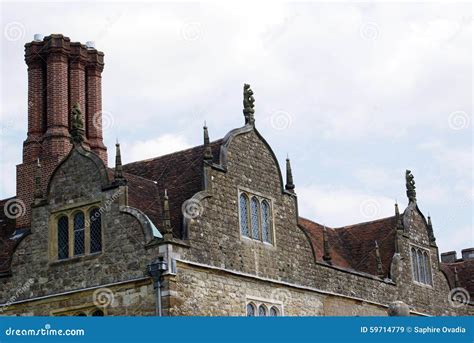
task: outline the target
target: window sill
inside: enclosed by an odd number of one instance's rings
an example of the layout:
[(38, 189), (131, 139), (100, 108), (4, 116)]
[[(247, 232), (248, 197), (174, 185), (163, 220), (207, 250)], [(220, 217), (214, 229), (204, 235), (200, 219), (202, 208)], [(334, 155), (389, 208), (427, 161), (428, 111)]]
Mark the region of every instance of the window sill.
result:
[(260, 241), (262, 240), (254, 239), (246, 236), (242, 236), (241, 234), (241, 241), (254, 243), (255, 244), (261, 246), (265, 246), (269, 248), (275, 248), (275, 245), (271, 243)]
[(433, 289), (433, 286), (429, 284), (420, 283), (420, 282), (413, 280), (413, 282), (414, 284), (419, 286), (422, 287), (430, 289)]
[(50, 261), (49, 266), (53, 267), (58, 265), (62, 265), (84, 261), (90, 260), (98, 257), (103, 254), (101, 253), (103, 252), (96, 252), (98, 253), (94, 253), (86, 255), (82, 255), (69, 258), (67, 259)]

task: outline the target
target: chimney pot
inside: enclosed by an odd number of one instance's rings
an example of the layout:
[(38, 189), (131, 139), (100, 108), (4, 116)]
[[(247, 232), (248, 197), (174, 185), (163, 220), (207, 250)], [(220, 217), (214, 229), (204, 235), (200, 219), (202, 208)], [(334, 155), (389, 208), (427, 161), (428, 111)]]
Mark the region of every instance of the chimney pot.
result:
[(34, 40), (35, 42), (39, 42), (43, 41), (44, 37), (44, 35), (37, 33), (35, 34), (34, 35)]
[(465, 260), (474, 260), (474, 248), (466, 248), (468, 249), (464, 249), (461, 251), (462, 255), (462, 259)]
[(441, 261), (444, 263), (452, 263), (456, 262), (457, 257), (456, 256), (456, 251), (450, 251), (441, 254)]
[(86, 43), (86, 47), (89, 49), (94, 49), (96, 48), (95, 43), (95, 41), (87, 41)]

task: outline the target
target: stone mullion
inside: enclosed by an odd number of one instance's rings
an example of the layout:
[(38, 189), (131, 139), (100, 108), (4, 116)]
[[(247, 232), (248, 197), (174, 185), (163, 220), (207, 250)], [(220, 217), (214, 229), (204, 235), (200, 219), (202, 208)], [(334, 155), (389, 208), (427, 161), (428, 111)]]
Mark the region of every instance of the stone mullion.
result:
[(85, 211), (84, 212), (84, 242), (85, 246), (84, 249), (84, 255), (86, 255), (90, 254), (90, 218), (89, 214), (90, 208)]
[(259, 234), (260, 241), (263, 242), (263, 231), (261, 215), (261, 199), (259, 198), (256, 199), (258, 200), (257, 203), (258, 207), (257, 208), (257, 216), (258, 220)]
[(253, 231), (251, 219), (251, 205), (250, 207), (251, 197), (248, 193), (245, 193), (246, 197), (247, 217), (247, 221), (248, 235), (250, 239), (253, 239)]
[(74, 225), (72, 213), (68, 213), (68, 226), (69, 246), (69, 254), (68, 258), (70, 258), (74, 257)]

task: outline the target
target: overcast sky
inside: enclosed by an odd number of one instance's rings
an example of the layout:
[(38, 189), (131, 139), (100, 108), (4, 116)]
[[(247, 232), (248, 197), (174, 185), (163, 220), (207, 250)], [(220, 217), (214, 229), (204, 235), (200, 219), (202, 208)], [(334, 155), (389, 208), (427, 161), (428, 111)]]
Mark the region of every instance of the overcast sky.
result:
[(404, 172), (408, 167), (415, 176), (419, 208), (426, 214), (431, 214), (440, 252), (474, 247), (473, 220), (472, 109), (472, 9), (470, 4), (406, 4), (243, 3), (239, 5), (203, 3), (126, 3), (58, 3), (1, 3), (1, 116), (0, 135), (1, 165), (0, 198), (15, 195), (15, 165), (21, 163), (22, 143), (26, 137), (27, 119), (27, 75), (24, 60), (24, 44), (32, 40), (35, 33), (62, 33), (77, 42), (95, 41), (97, 48), (105, 53), (106, 64), (103, 76), (104, 135), (109, 151), (109, 163), (113, 165), (114, 141), (119, 138), (125, 163), (151, 157), (202, 143), (202, 123), (207, 121), (212, 139), (222, 138), (229, 130), (243, 125), (242, 86), (245, 81), (251, 84), (256, 98), (256, 126), (272, 146), (282, 166), (287, 153), (291, 157), (301, 216), (335, 227), (392, 215), (395, 199), (404, 210), (406, 203)]

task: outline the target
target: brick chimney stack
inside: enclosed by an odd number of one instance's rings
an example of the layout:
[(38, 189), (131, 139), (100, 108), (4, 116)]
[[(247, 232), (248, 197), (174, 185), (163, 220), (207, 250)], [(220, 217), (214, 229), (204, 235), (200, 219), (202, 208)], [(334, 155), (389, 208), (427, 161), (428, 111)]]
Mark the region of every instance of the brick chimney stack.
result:
[(22, 200), (26, 208), (26, 214), (16, 220), (17, 228), (30, 226), (31, 214), (30, 206), (33, 201), (35, 167), (39, 158), (42, 168), (42, 187), (44, 192), (54, 169), (69, 152), (71, 148), (70, 135), (70, 117), (71, 109), (74, 104), (79, 103), (84, 117), (86, 139), (83, 145), (100, 156), (107, 165), (107, 152), (102, 139), (101, 75), (104, 65), (104, 53), (97, 51), (92, 45), (87, 46), (77, 42), (70, 42), (69, 38), (59, 34), (53, 34), (44, 38), (35, 35), (35, 40), (25, 45), (25, 60), (28, 67), (28, 128), (27, 137), (23, 145), (23, 163), (17, 166), (17, 199)]

